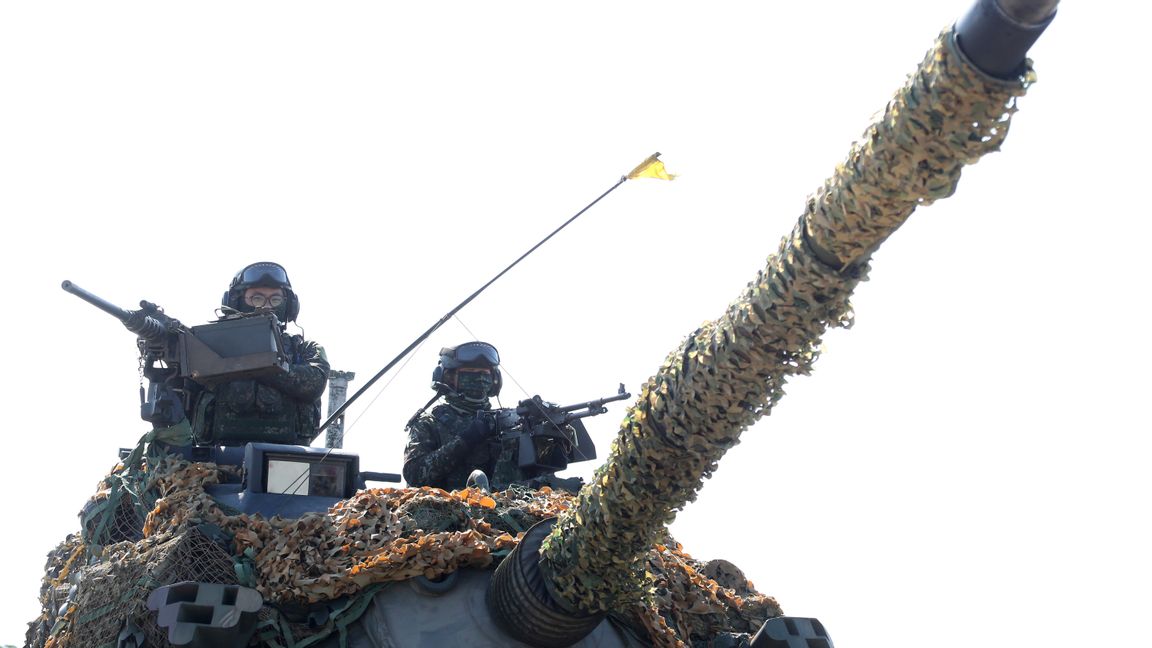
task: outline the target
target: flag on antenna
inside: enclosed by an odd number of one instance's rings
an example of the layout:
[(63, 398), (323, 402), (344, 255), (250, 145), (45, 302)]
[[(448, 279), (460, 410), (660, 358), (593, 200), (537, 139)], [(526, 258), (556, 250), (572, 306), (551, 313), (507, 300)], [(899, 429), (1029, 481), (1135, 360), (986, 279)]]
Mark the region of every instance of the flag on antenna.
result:
[(658, 152), (650, 156), (625, 176), (629, 179), (646, 178), (654, 178), (668, 180), (672, 180), (677, 176), (667, 172), (663, 162), (659, 160), (660, 153)]

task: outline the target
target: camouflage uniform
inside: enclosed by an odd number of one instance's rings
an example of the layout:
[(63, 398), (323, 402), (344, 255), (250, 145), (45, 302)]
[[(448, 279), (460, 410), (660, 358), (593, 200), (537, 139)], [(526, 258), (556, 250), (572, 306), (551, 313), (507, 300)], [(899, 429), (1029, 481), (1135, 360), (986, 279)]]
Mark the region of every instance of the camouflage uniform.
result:
[[(496, 434), (472, 446), (461, 434), (474, 422), (477, 412), (491, 412), (489, 404), (477, 409), (474, 404), (462, 406), (460, 402), (448, 398), (448, 404), (440, 404), (408, 425), (409, 440), (405, 450), (403, 473), (405, 481), (411, 486), (430, 486), (451, 490), (464, 488), (471, 473), (477, 469), (482, 470), (488, 478), (492, 490), (503, 490), (514, 483), (535, 488), (545, 485), (574, 492), (584, 484), (580, 478), (562, 478), (550, 473), (541, 474), (527, 473), (519, 465), (519, 435), (500, 436)], [(568, 427), (573, 437), (575, 431)]]
[(289, 371), (271, 376), (236, 380), (205, 388), (196, 397), (192, 415), (192, 425), (196, 439), (226, 445), (239, 445), (249, 442), (264, 442), (309, 445), (316, 435), (321, 415), (321, 398), (327, 383), (330, 367), (323, 348), (314, 342), (305, 341), (302, 336), (283, 334), (282, 339), (285, 353), (289, 360)]
[[(576, 482), (555, 477), (551, 474), (538, 474), (539, 466), (520, 467), (520, 441), (525, 438), (518, 424), (510, 422), (500, 415), (508, 410), (493, 411), (489, 399), (499, 395), (502, 382), (499, 366), (499, 355), (494, 346), (485, 342), (473, 341), (441, 349), (439, 363), (433, 374), (433, 387), (446, 401), (429, 412), (421, 412), (407, 427), (409, 438), (405, 451), (403, 477), (410, 486), (429, 486), (452, 490), (464, 488), (475, 470), (483, 471), (492, 490), (502, 490), (513, 484), (536, 486), (546, 484), (572, 489)], [(488, 424), (473, 429), (479, 415)], [(498, 429), (497, 418), (512, 429)]]
[(475, 404), (465, 405), (449, 397), (447, 403), (439, 405), (410, 423), (407, 429), (409, 440), (405, 450), (403, 472), (404, 479), (411, 486), (432, 486), (449, 490), (464, 488), (472, 470), (479, 469), (492, 478), (501, 453), (499, 440), (495, 437), (470, 445), (461, 435), (473, 422), (478, 411), (490, 411), (490, 404), (485, 403), (477, 409)]

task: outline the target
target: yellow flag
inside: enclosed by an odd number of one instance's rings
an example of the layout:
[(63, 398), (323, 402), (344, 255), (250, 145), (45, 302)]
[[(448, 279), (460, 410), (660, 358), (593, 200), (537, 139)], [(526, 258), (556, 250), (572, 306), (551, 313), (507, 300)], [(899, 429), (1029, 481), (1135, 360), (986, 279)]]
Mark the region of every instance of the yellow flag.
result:
[(629, 179), (646, 178), (654, 178), (668, 180), (672, 180), (677, 176), (667, 172), (663, 162), (658, 159), (660, 153), (658, 152), (649, 157), (625, 176)]

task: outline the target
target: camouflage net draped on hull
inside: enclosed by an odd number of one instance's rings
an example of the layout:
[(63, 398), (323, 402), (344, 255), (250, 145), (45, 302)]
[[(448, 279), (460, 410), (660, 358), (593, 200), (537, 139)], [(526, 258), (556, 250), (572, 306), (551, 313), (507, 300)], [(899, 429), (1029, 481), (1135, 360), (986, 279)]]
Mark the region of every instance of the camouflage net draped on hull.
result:
[(950, 30), (943, 33), (920, 66), (826, 184), (809, 200), (807, 211), (764, 268), (721, 318), (697, 330), (670, 354), (656, 376), (650, 378), (626, 416), (607, 461), (578, 497), (577, 505), (561, 516), (542, 548), (543, 566), (562, 602), (588, 613), (610, 609), (643, 594), (643, 551), (697, 491), (746, 428), (766, 414), (781, 397), (787, 377), (809, 373), (826, 328), (851, 325), (850, 293), (866, 274), (869, 255), (920, 205), (952, 194), (963, 166), (1000, 147), (1016, 100), (1033, 80), (1030, 61), (1025, 75), (1013, 82), (989, 78), (961, 59)]
[[(154, 588), (186, 580), (255, 587), (270, 605), (260, 613), (259, 646), (309, 646), (357, 619), (373, 594), (386, 584), (421, 576), (434, 579), (464, 567), (486, 568), (509, 553), (530, 526), (570, 508), (573, 498), (567, 493), (519, 488), (491, 494), (470, 490), (450, 492), (429, 488), (363, 490), (322, 514), (309, 514), (295, 520), (242, 515), (222, 509), (203, 488), (235, 477), (232, 470), (205, 463), (192, 463), (153, 453), (141, 480), (142, 501), (153, 501), (151, 509), (133, 516), (144, 521), (139, 540), (124, 540), (103, 546), (83, 543), (79, 535), (70, 536), (50, 556), (41, 598), (44, 612), (30, 630), (27, 645), (32, 648), (112, 648), (126, 623), (142, 633), (150, 647), (170, 645), (144, 602)], [(654, 645), (699, 644), (721, 632), (753, 633), (767, 618), (781, 614), (775, 600), (758, 592), (737, 572), (694, 560), (664, 535), (646, 551), (647, 569), (655, 578), (661, 594), (649, 603), (616, 609), (613, 613), (637, 629), (648, 630)], [(313, 604), (340, 601), (324, 625), (307, 624), (304, 614)], [(111, 482), (131, 481), (121, 466)], [(120, 517), (120, 504), (107, 509), (111, 520)], [(106, 500), (109, 492), (104, 487), (95, 499)]]

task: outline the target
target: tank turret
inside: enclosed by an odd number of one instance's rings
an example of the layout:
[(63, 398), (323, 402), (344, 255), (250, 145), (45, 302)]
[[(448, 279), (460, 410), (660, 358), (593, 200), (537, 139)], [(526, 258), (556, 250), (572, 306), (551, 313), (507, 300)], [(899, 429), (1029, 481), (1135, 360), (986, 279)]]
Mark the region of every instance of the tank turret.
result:
[[(826, 330), (852, 324), (851, 293), (867, 276), (871, 254), (919, 207), (952, 194), (964, 167), (1001, 146), (1018, 99), (1034, 80), (1025, 52), (1054, 15), (1055, 1), (981, 0), (970, 13), (942, 33), (919, 67), (807, 205), (794, 228), (722, 316), (691, 333), (671, 352), (628, 411), (606, 461), (578, 495), (514, 488), (495, 494), (472, 488), (449, 493), (435, 489), (363, 489), (335, 500), (327, 511), (288, 515), (246, 510), (240, 493), (213, 497), (223, 483), (241, 482), (240, 471), (213, 457), (204, 460), (164, 452), (160, 433), (105, 480), (92, 505), (107, 512), (81, 535), (68, 538), (51, 556), (41, 599), (45, 610), (29, 632), (28, 646), (62, 648), (85, 645), (348, 646), (355, 648), (418, 645), (670, 645), (833, 646), (818, 620), (785, 618), (774, 600), (755, 591), (730, 564), (699, 565), (678, 548), (665, 530), (748, 426), (772, 411), (788, 378), (810, 372)], [(248, 450), (243, 479), (253, 480), (255, 457), (279, 456), (274, 443)], [(100, 536), (99, 529), (122, 523), (125, 533)], [(688, 608), (692, 622), (676, 615)]]

